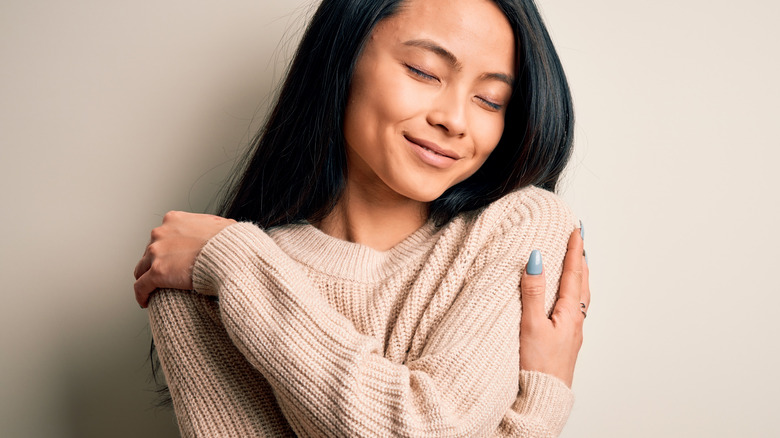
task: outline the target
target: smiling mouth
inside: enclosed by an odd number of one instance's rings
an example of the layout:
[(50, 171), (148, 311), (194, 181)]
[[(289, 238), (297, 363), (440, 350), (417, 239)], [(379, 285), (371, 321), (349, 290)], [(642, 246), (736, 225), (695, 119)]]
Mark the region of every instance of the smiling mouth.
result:
[(405, 135), (406, 140), (418, 146), (423, 149), (436, 155), (454, 160), (461, 158), (452, 152), (442, 149), (436, 145), (427, 141), (410, 137)]
[(427, 151), (431, 152), (437, 155), (448, 158), (453, 158), (446, 155), (441, 154), (431, 149), (426, 148), (425, 146), (419, 145), (421, 147)]

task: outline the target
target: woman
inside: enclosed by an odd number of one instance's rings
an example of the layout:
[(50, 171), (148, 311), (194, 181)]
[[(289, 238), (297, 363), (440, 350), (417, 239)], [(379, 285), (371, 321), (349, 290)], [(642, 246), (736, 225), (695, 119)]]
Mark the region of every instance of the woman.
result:
[[(570, 95), (556, 54), (532, 1), (446, 0), (324, 0), (304, 35), (277, 103), (263, 132), (255, 140), (253, 156), (224, 206), (223, 217), (175, 212), (166, 215), (136, 269), (135, 296), (143, 308), (149, 305), (152, 328), (183, 436), (488, 436), (546, 436), (559, 434), (572, 404), (570, 386), (589, 295), (581, 241), (569, 210), (551, 193), (570, 153), (572, 122)], [(521, 289), (525, 311), (521, 322), (517, 290), (526, 260)], [(563, 265), (560, 298), (552, 310)]]

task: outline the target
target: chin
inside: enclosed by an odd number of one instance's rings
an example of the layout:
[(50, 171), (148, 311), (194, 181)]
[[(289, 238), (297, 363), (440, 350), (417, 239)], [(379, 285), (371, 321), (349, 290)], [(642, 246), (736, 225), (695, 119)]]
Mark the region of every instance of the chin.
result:
[(438, 198), (446, 191), (447, 187), (441, 188), (430, 188), (430, 185), (426, 186), (429, 188), (426, 190), (420, 190), (420, 187), (426, 187), (425, 185), (421, 184), (418, 188), (407, 191), (405, 196), (410, 199), (420, 202), (425, 203), (430, 203)]
[(429, 203), (439, 198), (449, 189), (463, 180), (465, 178), (442, 178), (441, 175), (435, 175), (439, 178), (429, 175), (425, 175), (421, 178), (412, 178), (412, 181), (407, 180), (405, 187), (405, 196), (419, 202)]
[(460, 178), (453, 178), (452, 175), (433, 174), (425, 172), (405, 171), (407, 172), (391, 174), (393, 177), (384, 180), (386, 185), (392, 190), (398, 194), (408, 199), (418, 202), (425, 203), (429, 203), (437, 199), (446, 191), (461, 180)]

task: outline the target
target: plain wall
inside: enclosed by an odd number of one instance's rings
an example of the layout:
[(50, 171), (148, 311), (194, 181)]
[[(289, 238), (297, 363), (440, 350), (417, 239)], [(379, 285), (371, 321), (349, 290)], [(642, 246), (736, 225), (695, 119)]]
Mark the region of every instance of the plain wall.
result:
[[(776, 416), (780, 361), (777, 337), (780, 290), (778, 283), (778, 198), (780, 37), (775, 22), (780, 13), (777, 1), (672, 1), (630, 2), (615, 0), (539, 2), (568, 74), (577, 109), (576, 151), (560, 192), (585, 223), (593, 298), (574, 386), (578, 398), (564, 437), (780, 437)], [(138, 0), (75, 0), (70, 2), (6, 0), (0, 6), (0, 251), (2, 294), (0, 381), (0, 436), (19, 437), (168, 437), (178, 435), (172, 412), (154, 410), (147, 358), (150, 337), (146, 315), (133, 301), (132, 270), (154, 228), (168, 209), (206, 210), (235, 158), (264, 117), (266, 104), (311, 9), (309, 2)]]

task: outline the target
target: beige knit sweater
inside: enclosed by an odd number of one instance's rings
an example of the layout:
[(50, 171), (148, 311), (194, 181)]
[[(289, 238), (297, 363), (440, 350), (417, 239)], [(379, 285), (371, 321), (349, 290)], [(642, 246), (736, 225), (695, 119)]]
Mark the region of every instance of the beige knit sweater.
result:
[(575, 226), (571, 212), (550, 192), (530, 187), (507, 196), (480, 211), (460, 215), (440, 229), (429, 223), (385, 253), (325, 235), (311, 225), (289, 225), (265, 232), (251, 223), (239, 223), (226, 228), (204, 246), (192, 270), (196, 293), (166, 290), (154, 294), (149, 309), (151, 326), (183, 436), (222, 437), (281, 436), (406, 436), (410, 437), (489, 436), (545, 437), (559, 435), (573, 404), (572, 392), (559, 380), (546, 374), (519, 370), (520, 275), (532, 249), (541, 249), (548, 283), (547, 309), (554, 303), (568, 236)]

